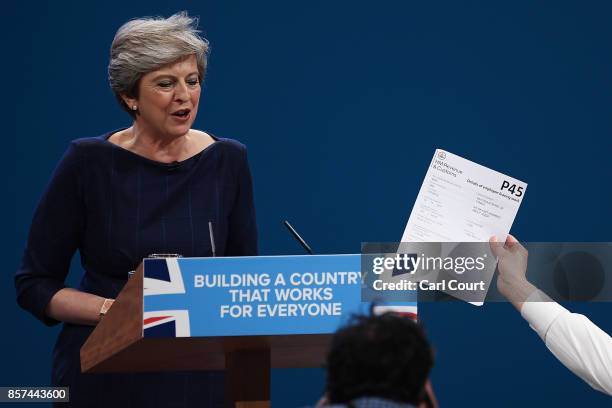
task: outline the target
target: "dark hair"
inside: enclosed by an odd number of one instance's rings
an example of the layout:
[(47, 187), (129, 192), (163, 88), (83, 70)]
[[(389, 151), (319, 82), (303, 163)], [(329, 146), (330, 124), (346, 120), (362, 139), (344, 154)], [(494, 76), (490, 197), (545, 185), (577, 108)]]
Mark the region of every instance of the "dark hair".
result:
[(424, 398), (424, 387), (433, 364), (433, 353), (421, 327), (410, 318), (391, 313), (386, 313), (382, 315), (354, 316), (347, 325), (337, 331), (333, 338), (330, 350), (327, 357), (327, 378), (326, 391), (330, 403), (345, 403), (360, 397), (379, 397), (401, 402), (417, 404)]

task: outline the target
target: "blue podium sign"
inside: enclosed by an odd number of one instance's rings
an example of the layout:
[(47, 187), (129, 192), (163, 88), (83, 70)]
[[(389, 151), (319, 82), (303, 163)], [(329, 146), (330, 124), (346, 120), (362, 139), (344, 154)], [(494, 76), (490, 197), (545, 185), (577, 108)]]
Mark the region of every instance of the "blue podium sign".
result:
[[(144, 313), (143, 317), (144, 337), (191, 337), (311, 334), (323, 334), (332, 333), (353, 313), (368, 313), (369, 303), (361, 302), (361, 289), (362, 285), (360, 255), (345, 255), (262, 256), (256, 257), (188, 258), (144, 259)], [(416, 311), (416, 303), (403, 305)]]

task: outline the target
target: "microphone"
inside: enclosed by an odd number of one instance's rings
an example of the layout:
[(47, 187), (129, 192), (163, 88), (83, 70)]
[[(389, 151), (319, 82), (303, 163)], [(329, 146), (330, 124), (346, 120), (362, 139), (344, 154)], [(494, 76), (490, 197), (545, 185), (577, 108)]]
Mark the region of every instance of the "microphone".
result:
[(208, 222), (210, 241), (211, 245), (212, 257), (216, 257), (216, 248), (215, 243), (213, 230), (212, 221), (210, 221)]
[(165, 165), (166, 170), (171, 171), (173, 171), (181, 167), (182, 166), (182, 162), (174, 161), (175, 162), (167, 163)]
[(297, 232), (290, 223), (286, 220), (282, 221), (292, 235), (308, 253), (308, 254), (313, 255), (313, 251), (310, 247)]

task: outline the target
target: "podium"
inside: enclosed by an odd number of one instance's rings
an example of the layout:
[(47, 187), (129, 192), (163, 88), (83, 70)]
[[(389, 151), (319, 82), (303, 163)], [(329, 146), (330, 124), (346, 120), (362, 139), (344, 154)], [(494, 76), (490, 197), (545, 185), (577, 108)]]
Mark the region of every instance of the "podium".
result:
[(261, 408), (270, 406), (270, 368), (322, 367), (332, 334), (353, 313), (367, 313), (369, 305), (361, 301), (360, 255), (306, 255), (295, 256), (145, 259), (124, 287), (111, 308), (81, 348), (81, 370), (85, 373), (183, 371), (204, 370), (226, 370), (226, 407)]

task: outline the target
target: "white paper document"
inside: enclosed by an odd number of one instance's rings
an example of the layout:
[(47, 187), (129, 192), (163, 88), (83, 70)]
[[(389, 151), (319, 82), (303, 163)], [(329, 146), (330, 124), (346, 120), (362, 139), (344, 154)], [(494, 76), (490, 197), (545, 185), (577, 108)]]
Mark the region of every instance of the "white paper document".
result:
[[(488, 255), (484, 255), (488, 265), (481, 274), (460, 275), (464, 278), (482, 282), (482, 290), (477, 292), (476, 296), (464, 296), (459, 292), (442, 291), (478, 306), (482, 305), (494, 274), (496, 261), (489, 248), (488, 240), (495, 235), (500, 241), (504, 241), (510, 230), (527, 188), (528, 184), (443, 150), (437, 149), (427, 172), (402, 237), (402, 243), (398, 249), (398, 253), (412, 252), (420, 246), (431, 252), (431, 243), (436, 243), (437, 253), (440, 257), (457, 256), (465, 252), (469, 255), (476, 247), (467, 243), (486, 243), (477, 245)], [(432, 271), (422, 275), (424, 279), (437, 282), (448, 278), (448, 274), (443, 274), (439, 271)]]
[(496, 235), (501, 241), (506, 239), (526, 191), (528, 184), (443, 150), (437, 149), (432, 160), (402, 236), (402, 242), (488, 242), (491, 236)]

